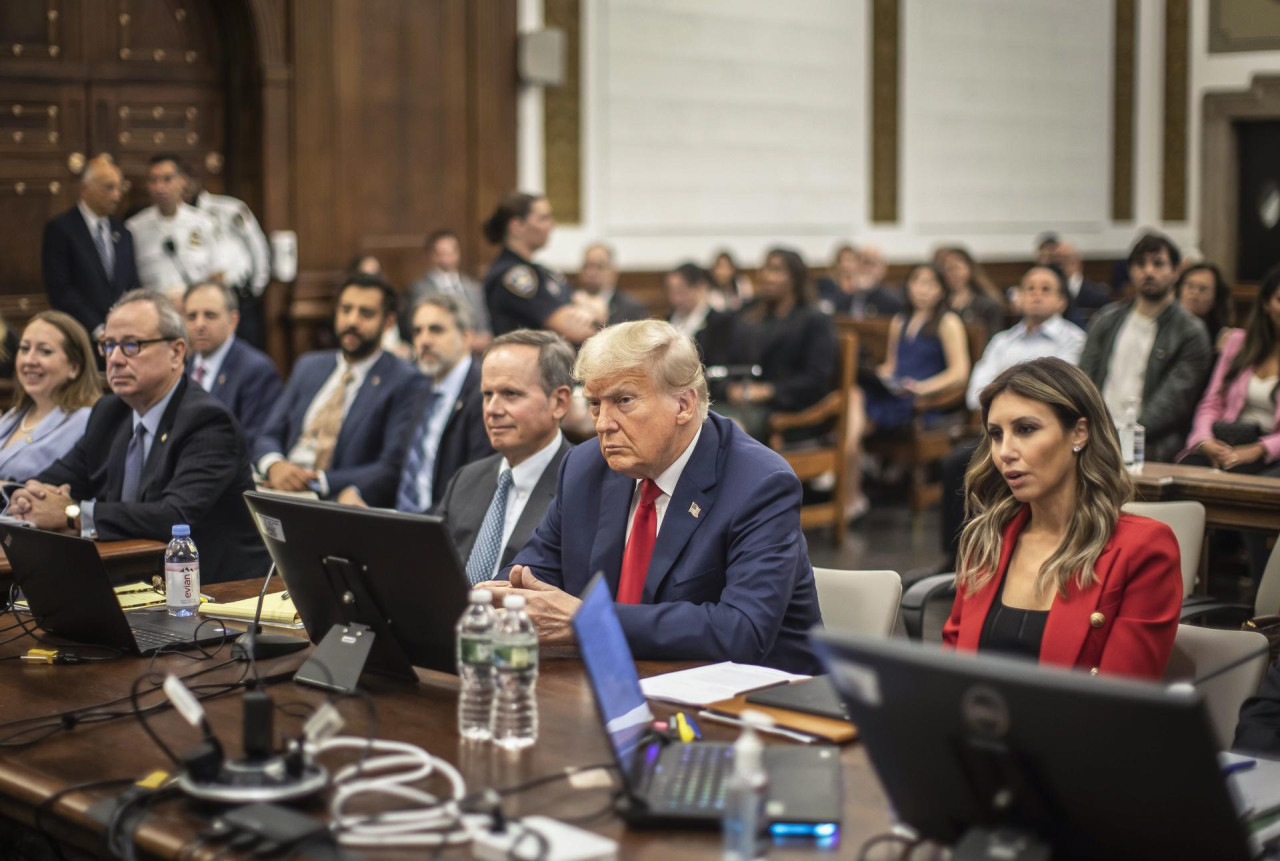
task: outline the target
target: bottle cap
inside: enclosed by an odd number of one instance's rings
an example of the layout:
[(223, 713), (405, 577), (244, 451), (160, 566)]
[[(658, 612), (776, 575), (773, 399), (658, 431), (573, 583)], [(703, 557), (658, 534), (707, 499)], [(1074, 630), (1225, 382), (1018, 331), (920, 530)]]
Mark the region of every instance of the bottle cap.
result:
[(172, 528), (172, 537), (190, 537), (190, 526), (187, 524), (174, 524)]
[(524, 609), (526, 602), (524, 595), (508, 595), (504, 598), (503, 607), (506, 609)]
[(492, 603), (492, 594), (490, 590), (486, 589), (474, 589), (470, 591), (468, 600), (471, 605), (479, 604), (488, 605)]

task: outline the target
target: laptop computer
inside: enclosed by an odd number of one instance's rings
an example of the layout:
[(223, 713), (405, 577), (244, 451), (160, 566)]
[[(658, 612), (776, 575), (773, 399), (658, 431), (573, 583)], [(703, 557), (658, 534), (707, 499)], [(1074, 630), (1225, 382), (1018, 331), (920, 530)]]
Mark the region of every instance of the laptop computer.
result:
[[(625, 793), (620, 812), (628, 822), (638, 825), (691, 826), (718, 827), (723, 812), (725, 789), (733, 767), (732, 743), (697, 742), (675, 743), (653, 729), (653, 715), (641, 690), (635, 664), (613, 604), (613, 599), (604, 577), (597, 575), (583, 595), (583, 602), (572, 621), (599, 715), (622, 775)], [(774, 834), (796, 835), (798, 827), (808, 827), (814, 836), (829, 837), (835, 833), (841, 818), (842, 788), (838, 748), (831, 746), (803, 746), (768, 745), (765, 749), (765, 764), (769, 777), (769, 794), (766, 809)]]
[(838, 694), (829, 676), (824, 675), (772, 687), (746, 696), (747, 703), (809, 714), (836, 720), (851, 721), (848, 711)]
[(161, 649), (168, 651), (220, 643), (227, 638), (220, 622), (211, 623), (198, 616), (185, 618), (171, 617), (163, 606), (125, 612), (120, 606), (95, 542), (78, 537), (26, 527), (0, 524), (0, 542), (11, 565), (15, 583), (21, 589), (36, 623), (44, 632), (81, 644), (108, 647), (127, 654), (149, 656)]

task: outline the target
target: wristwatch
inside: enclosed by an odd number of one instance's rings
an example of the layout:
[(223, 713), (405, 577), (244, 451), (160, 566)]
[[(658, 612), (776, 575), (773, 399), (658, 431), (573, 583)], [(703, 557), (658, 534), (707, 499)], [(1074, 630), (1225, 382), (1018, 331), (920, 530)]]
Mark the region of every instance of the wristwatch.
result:
[(64, 512), (67, 519), (67, 528), (73, 530), (77, 529), (77, 520), (80, 516), (81, 512), (81, 506), (77, 503), (73, 502), (65, 507)]

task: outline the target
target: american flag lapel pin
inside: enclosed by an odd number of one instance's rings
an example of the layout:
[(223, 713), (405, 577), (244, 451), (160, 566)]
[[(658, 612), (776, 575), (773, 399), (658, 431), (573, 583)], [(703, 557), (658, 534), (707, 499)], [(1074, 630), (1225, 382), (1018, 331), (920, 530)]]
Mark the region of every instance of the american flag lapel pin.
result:
[(699, 518), (701, 510), (696, 502), (691, 502), (689, 509), (689, 513), (695, 518)]

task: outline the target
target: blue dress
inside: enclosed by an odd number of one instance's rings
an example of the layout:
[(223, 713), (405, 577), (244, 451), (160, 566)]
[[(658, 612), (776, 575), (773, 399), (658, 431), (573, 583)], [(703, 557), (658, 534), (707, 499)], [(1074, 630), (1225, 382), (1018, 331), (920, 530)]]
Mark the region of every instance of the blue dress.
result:
[[(943, 345), (937, 333), (925, 334), (925, 326), (921, 327), (914, 337), (909, 336), (905, 319), (897, 347), (895, 370), (895, 378), (922, 381), (943, 372), (947, 366)], [(882, 389), (870, 388), (865, 391), (865, 406), (867, 415), (877, 431), (911, 424), (914, 410), (914, 395), (896, 396)]]
[[(23, 482), (39, 474), (70, 451), (78, 440), (83, 436), (91, 408), (84, 407), (68, 413), (55, 408), (39, 422), (29, 435), (6, 447), (0, 447), (0, 479), (7, 481)], [(0, 446), (8, 439), (27, 412), (11, 410), (0, 417)]]

